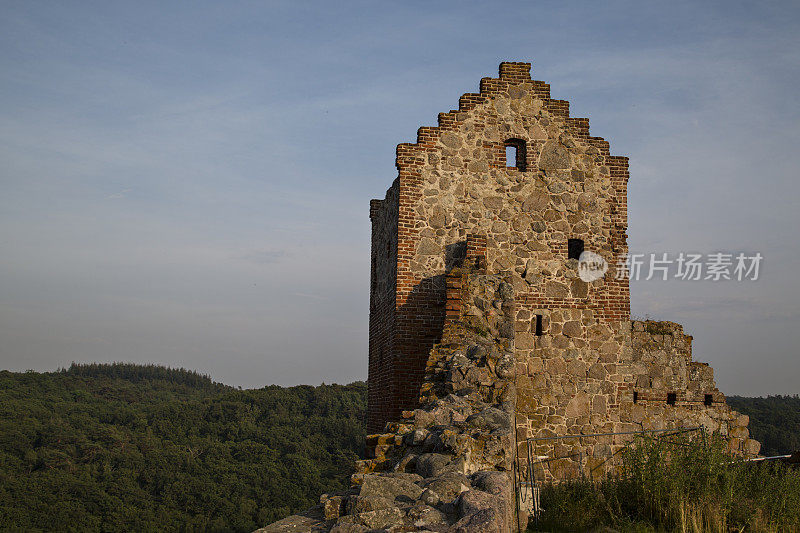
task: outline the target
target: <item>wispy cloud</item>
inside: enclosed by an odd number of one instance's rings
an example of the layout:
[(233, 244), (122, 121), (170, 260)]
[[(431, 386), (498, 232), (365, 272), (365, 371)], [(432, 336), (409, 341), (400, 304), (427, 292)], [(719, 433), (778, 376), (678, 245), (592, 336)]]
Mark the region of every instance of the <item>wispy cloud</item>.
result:
[(124, 189), (116, 193), (111, 194), (105, 197), (107, 199), (120, 199), (124, 198), (130, 193), (132, 189)]
[(273, 264), (278, 261), (286, 255), (285, 251), (281, 250), (254, 250), (246, 253), (242, 256), (245, 260), (252, 262), (259, 265), (264, 265)]

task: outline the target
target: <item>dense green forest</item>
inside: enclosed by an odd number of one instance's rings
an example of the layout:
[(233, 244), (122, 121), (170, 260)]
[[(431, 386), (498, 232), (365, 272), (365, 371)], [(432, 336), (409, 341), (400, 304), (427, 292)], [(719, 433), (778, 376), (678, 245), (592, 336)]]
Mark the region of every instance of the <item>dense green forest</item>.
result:
[(151, 366), (117, 365), (75, 365), (56, 373), (0, 373), (0, 529), (62, 531), (249, 531), (311, 505), (321, 493), (346, 487), (355, 460), (363, 448), (366, 384), (283, 387), (272, 386), (256, 390), (240, 390), (212, 382), (209, 378), (190, 371)]
[(800, 395), (783, 396), (757, 397), (753, 398), (749, 397), (731, 396), (727, 398), (728, 404), (734, 409), (750, 417), (750, 430), (753, 437), (762, 443), (761, 454), (771, 456), (787, 454), (800, 450)]
[[(0, 373), (0, 529), (33, 531), (248, 531), (314, 504), (321, 493), (346, 487), (354, 462), (363, 449), (366, 390), (365, 383), (242, 390), (217, 383), (193, 371), (125, 364), (75, 365), (53, 373)], [(767, 398), (729, 397), (732, 407), (751, 416), (752, 435), (764, 443), (764, 454), (786, 453), (800, 447), (800, 398), (775, 396)]]

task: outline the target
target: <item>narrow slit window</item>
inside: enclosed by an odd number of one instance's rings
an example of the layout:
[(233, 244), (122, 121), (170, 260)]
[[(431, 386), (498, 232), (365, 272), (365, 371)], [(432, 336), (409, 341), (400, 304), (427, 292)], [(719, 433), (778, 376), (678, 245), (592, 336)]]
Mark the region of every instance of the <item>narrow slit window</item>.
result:
[(543, 316), (541, 315), (535, 315), (534, 320), (534, 327), (535, 335), (538, 336), (542, 336), (543, 334)]
[(526, 164), (527, 160), (526, 153), (526, 144), (524, 140), (520, 139), (510, 139), (505, 142), (505, 149), (506, 167), (516, 169), (520, 171), (527, 171)]
[(583, 240), (579, 239), (568, 239), (568, 259), (579, 259), (584, 250), (584, 244)]
[(677, 394), (673, 392), (674, 393), (668, 393), (667, 396), (667, 404), (670, 405), (674, 406), (676, 403), (677, 398)]
[(633, 394), (633, 402), (634, 404), (638, 403), (638, 391), (634, 391)]
[(713, 403), (713, 395), (711, 394), (705, 394), (704, 399), (704, 405), (709, 406), (711, 406)]

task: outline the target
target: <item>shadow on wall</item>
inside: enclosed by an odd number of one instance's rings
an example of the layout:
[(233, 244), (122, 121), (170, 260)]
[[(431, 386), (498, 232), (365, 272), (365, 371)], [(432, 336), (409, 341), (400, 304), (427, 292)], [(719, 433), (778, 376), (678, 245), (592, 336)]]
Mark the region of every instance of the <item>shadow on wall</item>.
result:
[(395, 350), (393, 390), (391, 394), (393, 407), (388, 414), (389, 421), (399, 420), (403, 410), (412, 410), (419, 406), (419, 396), (430, 351), (441, 339), (445, 320), (446, 276), (452, 269), (463, 266), (468, 242), (464, 240), (445, 246), (445, 273), (422, 279), (419, 284), (412, 289), (405, 303), (397, 308), (398, 325), (405, 334), (405, 338), (396, 338), (397, 345)]

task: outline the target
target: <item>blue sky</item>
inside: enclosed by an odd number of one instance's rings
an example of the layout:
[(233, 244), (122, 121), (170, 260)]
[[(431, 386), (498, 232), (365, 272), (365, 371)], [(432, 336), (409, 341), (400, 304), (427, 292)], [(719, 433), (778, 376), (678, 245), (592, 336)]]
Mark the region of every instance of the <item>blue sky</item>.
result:
[(590, 117), (592, 133), (610, 140), (613, 153), (631, 157), (629, 244), (634, 251), (760, 251), (765, 257), (760, 281), (747, 283), (633, 282), (633, 313), (681, 322), (695, 337), (695, 358), (713, 364), (722, 391), (741, 394), (800, 393), (798, 253), (800, 140), (800, 5), (789, 2), (506, 2), (494, 4), (465, 2), (26, 2), (0, 1), (0, 368), (50, 370), (74, 361), (154, 362), (196, 369), (226, 383), (244, 386), (351, 381), (366, 378), (369, 246), (368, 199), (381, 198), (395, 176), (394, 145), (413, 140), (418, 126), (435, 125), (437, 113), (454, 108), (461, 93), (475, 91), (480, 77), (495, 76), (500, 60), (533, 61), (533, 77), (551, 83), (553, 97), (570, 100), (572, 115)]

